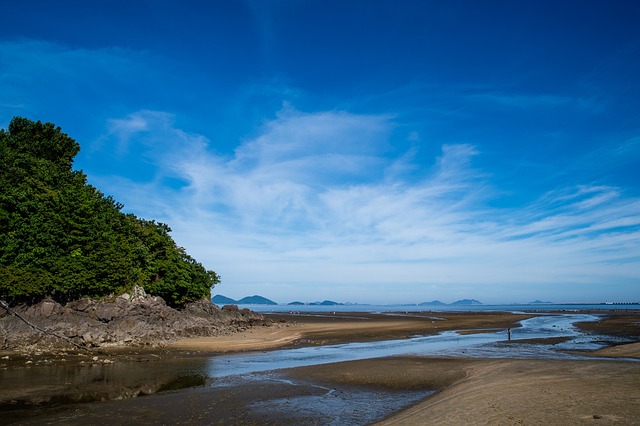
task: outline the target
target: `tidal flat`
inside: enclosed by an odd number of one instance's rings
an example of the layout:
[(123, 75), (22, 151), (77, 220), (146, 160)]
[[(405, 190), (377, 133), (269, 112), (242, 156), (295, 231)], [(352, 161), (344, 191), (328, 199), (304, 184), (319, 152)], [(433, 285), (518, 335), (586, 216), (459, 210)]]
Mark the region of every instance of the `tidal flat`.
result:
[[(0, 362), (0, 423), (7, 424), (162, 424), (338, 424), (343, 425), (380, 424), (571, 424), (595, 421), (637, 425), (640, 375), (638, 326), (640, 315), (636, 312), (534, 314), (490, 313), (420, 313), (392, 314), (347, 313), (324, 315), (279, 314), (276, 319), (288, 321), (273, 327), (261, 327), (219, 338), (185, 339), (161, 350), (118, 349), (95, 354), (70, 354), (66, 358), (12, 354)], [(505, 333), (508, 327), (513, 331), (511, 341)]]

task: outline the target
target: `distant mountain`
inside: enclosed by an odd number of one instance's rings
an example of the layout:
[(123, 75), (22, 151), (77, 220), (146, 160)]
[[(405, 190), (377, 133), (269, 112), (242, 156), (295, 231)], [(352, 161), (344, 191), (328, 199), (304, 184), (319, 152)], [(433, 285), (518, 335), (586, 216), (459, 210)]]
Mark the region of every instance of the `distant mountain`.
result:
[(529, 304), (552, 304), (552, 302), (548, 302), (537, 300), (536, 300), (532, 302), (529, 302)]
[(445, 303), (438, 300), (433, 300), (435, 301), (425, 302), (419, 303), (418, 306), (441, 306), (446, 305)]
[(216, 295), (210, 300), (215, 304), (219, 305), (232, 304), (236, 304), (243, 305), (241, 304), (252, 305), (277, 305), (277, 303), (269, 299), (256, 295), (248, 297), (245, 297), (239, 300), (235, 300), (222, 295)]
[(309, 305), (314, 306), (331, 306), (342, 305), (344, 304), (328, 300), (326, 300), (322, 302), (317, 302), (309, 303)]
[(222, 295), (215, 295), (211, 300), (214, 304), (219, 305), (233, 304), (237, 304), (237, 302), (233, 299), (226, 297)]
[(237, 301), (237, 304), (256, 305), (277, 305), (278, 303), (264, 297), (256, 295), (253, 296), (245, 297)]
[(291, 302), (286, 305), (294, 305), (296, 306), (305, 305), (305, 303), (298, 301), (293, 301), (295, 302)]
[(463, 299), (452, 303), (451, 305), (483, 305), (483, 303), (477, 300), (473, 299)]

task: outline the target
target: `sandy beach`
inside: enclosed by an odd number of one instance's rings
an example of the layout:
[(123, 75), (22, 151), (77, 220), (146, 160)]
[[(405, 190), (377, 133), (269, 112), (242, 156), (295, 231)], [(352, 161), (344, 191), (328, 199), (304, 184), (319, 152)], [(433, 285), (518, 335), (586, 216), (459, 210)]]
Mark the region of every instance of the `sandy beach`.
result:
[(276, 321), (283, 321), (271, 327), (258, 327), (242, 332), (224, 336), (184, 339), (174, 343), (169, 347), (181, 350), (211, 352), (232, 352), (252, 350), (261, 350), (304, 345), (319, 345), (397, 339), (402, 339), (417, 335), (427, 335), (449, 330), (466, 330), (477, 332), (504, 330), (517, 327), (517, 322), (533, 316), (504, 313), (432, 313), (417, 312), (413, 313), (376, 314), (366, 313), (288, 314), (268, 315)]
[[(640, 359), (640, 342), (612, 347), (591, 353), (595, 359), (580, 360), (492, 359), (448, 358), (401, 356), (334, 363), (281, 370), (275, 375), (266, 373), (249, 382), (225, 381), (219, 386), (204, 386), (154, 394), (140, 398), (71, 405), (41, 410), (22, 417), (14, 417), (8, 424), (42, 424), (43, 420), (50, 424), (129, 424), (134, 421), (145, 424), (239, 424), (243, 425), (326, 424), (341, 418), (339, 424), (419, 425), (464, 424), (511, 425), (565, 424), (640, 424), (640, 362), (622, 359), (631, 358)], [(401, 338), (453, 329), (476, 333), (514, 328), (526, 316), (500, 313), (427, 313), (391, 315), (344, 313), (324, 315), (277, 315), (273, 319), (289, 321), (272, 327), (255, 329), (219, 338), (187, 339), (178, 342), (159, 354), (158, 358), (177, 358), (188, 356), (195, 360), (230, 352), (264, 350), (276, 348), (312, 346), (333, 343)], [(598, 330), (640, 341), (640, 314), (636, 312), (617, 315), (589, 326)], [(322, 395), (326, 398), (315, 406), (316, 411), (309, 410), (309, 401)], [(397, 408), (394, 399), (411, 398), (407, 405)], [(327, 404), (327, 394), (342, 402)], [(154, 364), (148, 356), (143, 368), (152, 368)], [(351, 417), (340, 417), (346, 410)]]

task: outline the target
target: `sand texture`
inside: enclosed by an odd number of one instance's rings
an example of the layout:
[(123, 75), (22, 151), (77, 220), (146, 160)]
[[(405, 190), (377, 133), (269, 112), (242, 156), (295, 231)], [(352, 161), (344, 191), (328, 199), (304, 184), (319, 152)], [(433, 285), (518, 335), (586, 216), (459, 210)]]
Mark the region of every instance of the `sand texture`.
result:
[(511, 425), (518, 424), (529, 425), (616, 424), (640, 424), (640, 363), (608, 361), (507, 360), (471, 361), (461, 367), (467, 374), (466, 378), (458, 381), (434, 396), (378, 424), (383, 425), (461, 425), (466, 424)]

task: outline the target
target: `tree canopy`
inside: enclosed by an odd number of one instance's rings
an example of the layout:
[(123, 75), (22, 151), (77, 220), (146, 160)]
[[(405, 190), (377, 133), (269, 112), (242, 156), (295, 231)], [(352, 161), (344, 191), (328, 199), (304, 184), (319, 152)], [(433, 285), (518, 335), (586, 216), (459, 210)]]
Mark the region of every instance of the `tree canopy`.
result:
[(34, 303), (47, 296), (64, 303), (84, 296), (97, 297), (129, 291), (136, 285), (142, 286), (148, 293), (162, 297), (170, 306), (179, 307), (189, 302), (210, 297), (210, 288), (219, 283), (219, 275), (207, 270), (174, 242), (170, 235), (171, 229), (165, 224), (123, 213), (123, 205), (88, 184), (84, 173), (72, 169), (74, 158), (80, 150), (79, 144), (51, 123), (43, 123), (15, 117), (6, 130), (0, 130), (0, 298), (13, 303)]

